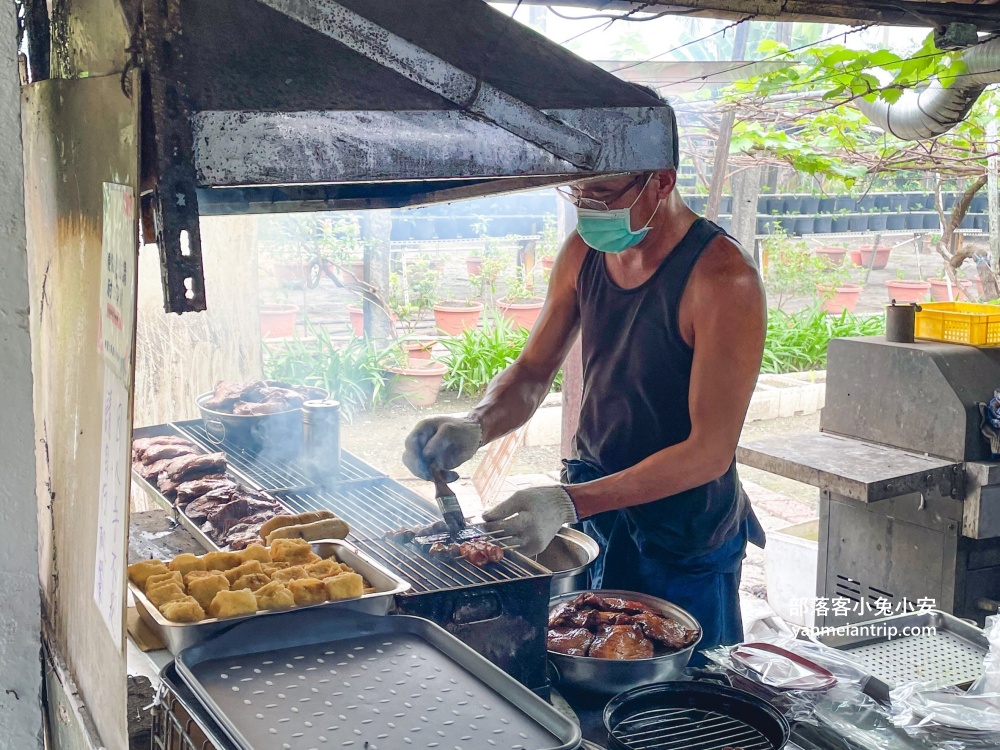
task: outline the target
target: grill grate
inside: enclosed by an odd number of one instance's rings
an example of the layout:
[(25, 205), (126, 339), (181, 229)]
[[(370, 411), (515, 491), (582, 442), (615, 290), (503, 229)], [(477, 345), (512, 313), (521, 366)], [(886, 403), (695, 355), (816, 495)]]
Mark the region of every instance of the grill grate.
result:
[[(352, 530), (349, 538), (362, 550), (401, 575), (412, 587), (404, 596), (435, 591), (440, 591), (548, 575), (525, 558), (516, 558), (508, 554), (503, 561), (481, 569), (462, 559), (430, 558), (411, 545), (402, 545), (382, 539), (386, 533), (400, 528), (424, 525), (441, 519), (426, 508), (422, 498), (348, 453), (343, 451), (341, 462), (343, 481), (334, 490), (308, 489), (273, 493), (283, 504), (295, 513), (326, 509), (335, 513), (349, 524)], [(225, 442), (220, 446), (227, 454), (230, 468), (250, 485), (266, 491), (276, 488), (306, 487), (312, 483), (292, 460), (277, 463)], [(219, 446), (210, 442), (200, 420), (175, 425), (181, 432), (208, 450), (218, 450)]]
[(756, 729), (740, 721), (716, 712), (690, 708), (652, 709), (634, 714), (617, 725), (612, 732), (613, 736), (634, 750), (722, 750), (726, 748), (740, 748), (744, 750), (774, 750), (771, 742)]
[(984, 652), (967, 641), (946, 630), (939, 629), (933, 633), (924, 633), (861, 646), (849, 649), (850, 655), (862, 663), (872, 675), (891, 686), (900, 685), (911, 682), (929, 682), (942, 685), (958, 685), (973, 681), (982, 674)]

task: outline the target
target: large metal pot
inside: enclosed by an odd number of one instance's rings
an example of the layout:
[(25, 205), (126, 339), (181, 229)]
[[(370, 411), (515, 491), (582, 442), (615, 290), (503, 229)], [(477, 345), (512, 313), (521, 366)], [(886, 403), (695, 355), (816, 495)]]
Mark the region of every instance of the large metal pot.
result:
[(587, 588), (587, 571), (601, 552), (596, 541), (584, 533), (567, 527), (561, 530), (546, 549), (532, 559), (553, 572), (550, 593), (550, 597)]
[(265, 415), (236, 415), (206, 408), (203, 403), (212, 396), (212, 391), (197, 396), (196, 402), (201, 414), (208, 440), (217, 445), (221, 445), (225, 441), (255, 453), (266, 453), (275, 458), (285, 458), (298, 454), (302, 445), (302, 435), (301, 408)]
[[(687, 628), (697, 629), (699, 633), (698, 640), (683, 650), (646, 659), (616, 660), (566, 655), (548, 650), (548, 658), (556, 673), (556, 680), (561, 684), (582, 691), (607, 695), (614, 695), (641, 685), (674, 680), (680, 678), (701, 638), (700, 624), (685, 610), (662, 599), (635, 592), (605, 589), (592, 591), (597, 595), (630, 599), (647, 605), (654, 611), (678, 621)], [(550, 601), (550, 610), (559, 604), (571, 600), (583, 592), (576, 591), (553, 597)]]

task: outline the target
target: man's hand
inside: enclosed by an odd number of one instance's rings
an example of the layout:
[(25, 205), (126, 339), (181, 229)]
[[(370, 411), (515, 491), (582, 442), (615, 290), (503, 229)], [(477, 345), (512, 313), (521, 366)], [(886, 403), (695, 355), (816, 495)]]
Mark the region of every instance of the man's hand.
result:
[(510, 538), (503, 541), (518, 547), (518, 551), (529, 556), (536, 555), (546, 548), (564, 524), (577, 522), (578, 518), (573, 500), (563, 486), (556, 486), (520, 490), (493, 509), (482, 514), (487, 529), (491, 531), (503, 530)]
[(406, 440), (403, 462), (408, 469), (419, 478), (432, 481), (432, 471), (439, 470), (444, 471), (444, 478), (447, 483), (458, 480), (458, 474), (451, 470), (471, 459), (482, 444), (482, 429), (478, 423), (470, 419), (459, 419), (447, 417), (435, 417), (423, 420), (417, 424)]

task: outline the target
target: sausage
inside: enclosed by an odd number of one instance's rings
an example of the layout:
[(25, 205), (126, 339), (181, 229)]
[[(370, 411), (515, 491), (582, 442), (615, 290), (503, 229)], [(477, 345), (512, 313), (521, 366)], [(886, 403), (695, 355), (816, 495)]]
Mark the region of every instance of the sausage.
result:
[(261, 539), (267, 539), (268, 535), (277, 529), (289, 526), (307, 524), (326, 519), (336, 518), (335, 514), (328, 510), (321, 510), (317, 511), (290, 515), (278, 515), (267, 521), (261, 527), (259, 532)]
[(350, 531), (349, 525), (340, 518), (328, 518), (310, 523), (285, 526), (272, 531), (266, 538), (268, 547), (277, 539), (284, 539), (299, 538), (308, 541), (315, 541), (323, 539), (344, 539)]

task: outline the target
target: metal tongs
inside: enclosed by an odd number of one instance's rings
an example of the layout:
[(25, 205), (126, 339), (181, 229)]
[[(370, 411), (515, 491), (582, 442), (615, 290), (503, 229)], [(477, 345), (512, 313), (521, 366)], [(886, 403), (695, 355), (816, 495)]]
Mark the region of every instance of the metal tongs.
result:
[(442, 470), (434, 470), (432, 475), (435, 488), (435, 500), (452, 537), (457, 536), (467, 525), (463, 512), (456, 496), (444, 479)]

